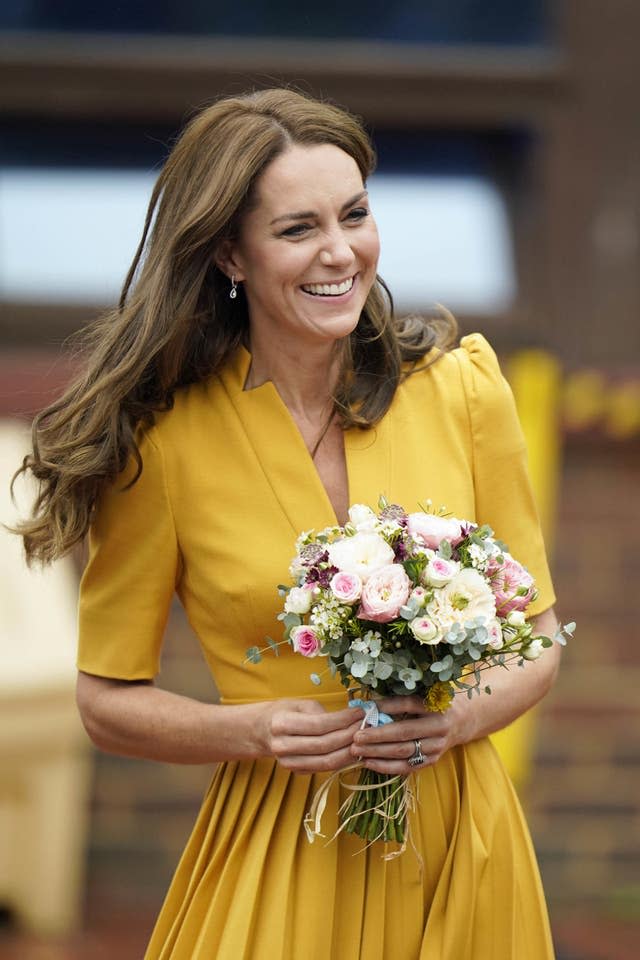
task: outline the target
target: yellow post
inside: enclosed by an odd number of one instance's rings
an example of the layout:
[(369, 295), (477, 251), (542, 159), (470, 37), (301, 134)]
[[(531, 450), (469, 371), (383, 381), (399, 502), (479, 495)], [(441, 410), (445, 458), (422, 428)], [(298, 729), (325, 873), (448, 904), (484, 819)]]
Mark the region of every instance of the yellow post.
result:
[[(558, 361), (550, 354), (541, 350), (529, 349), (518, 352), (507, 364), (507, 376), (512, 388), (527, 445), (530, 474), (548, 552), (552, 551), (560, 464), (560, 418), (561, 372)], [(529, 711), (512, 724), (491, 737), (516, 787), (521, 790), (526, 786), (531, 772), (535, 730), (535, 711)]]

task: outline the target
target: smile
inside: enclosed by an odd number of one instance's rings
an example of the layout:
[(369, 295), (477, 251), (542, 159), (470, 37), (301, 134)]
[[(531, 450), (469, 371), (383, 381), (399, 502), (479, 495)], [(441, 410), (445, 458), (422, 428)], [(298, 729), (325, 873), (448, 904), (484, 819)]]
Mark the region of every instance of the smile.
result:
[(302, 290), (307, 293), (317, 296), (340, 296), (350, 291), (353, 285), (354, 277), (351, 277), (337, 284), (310, 284), (302, 285)]

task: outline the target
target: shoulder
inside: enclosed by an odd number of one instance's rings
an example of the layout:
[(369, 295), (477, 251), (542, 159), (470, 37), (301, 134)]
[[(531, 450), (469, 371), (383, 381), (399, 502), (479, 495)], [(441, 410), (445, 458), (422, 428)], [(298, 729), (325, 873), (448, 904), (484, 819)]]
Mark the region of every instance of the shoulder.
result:
[(442, 388), (452, 397), (457, 391), (470, 400), (495, 391), (503, 392), (506, 384), (495, 351), (481, 333), (472, 333), (462, 338), (458, 347), (444, 352), (433, 350), (425, 356), (424, 362), (408, 368), (405, 383), (412, 389)]

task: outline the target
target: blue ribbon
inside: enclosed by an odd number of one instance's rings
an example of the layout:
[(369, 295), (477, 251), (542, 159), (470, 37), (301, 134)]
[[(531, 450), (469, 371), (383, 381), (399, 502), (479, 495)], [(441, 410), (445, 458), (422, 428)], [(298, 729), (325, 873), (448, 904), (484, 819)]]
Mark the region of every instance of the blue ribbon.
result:
[(375, 700), (364, 700), (355, 698), (349, 701), (348, 707), (359, 708), (365, 711), (365, 725), (375, 727), (393, 722), (393, 718), (379, 710)]

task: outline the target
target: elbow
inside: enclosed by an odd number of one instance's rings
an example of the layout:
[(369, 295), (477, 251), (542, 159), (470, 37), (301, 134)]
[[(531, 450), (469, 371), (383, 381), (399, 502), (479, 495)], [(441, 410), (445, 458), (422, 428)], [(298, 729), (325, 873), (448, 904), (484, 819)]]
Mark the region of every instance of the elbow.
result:
[(128, 752), (121, 733), (123, 710), (122, 700), (125, 688), (131, 685), (127, 682), (79, 672), (76, 687), (76, 703), (83, 726), (92, 743), (103, 752), (124, 754)]
[(101, 679), (84, 673), (79, 673), (76, 686), (76, 703), (82, 724), (88, 736), (94, 745), (101, 750), (109, 751), (105, 735), (104, 722), (101, 716), (101, 711), (99, 705), (99, 685), (95, 682)]

